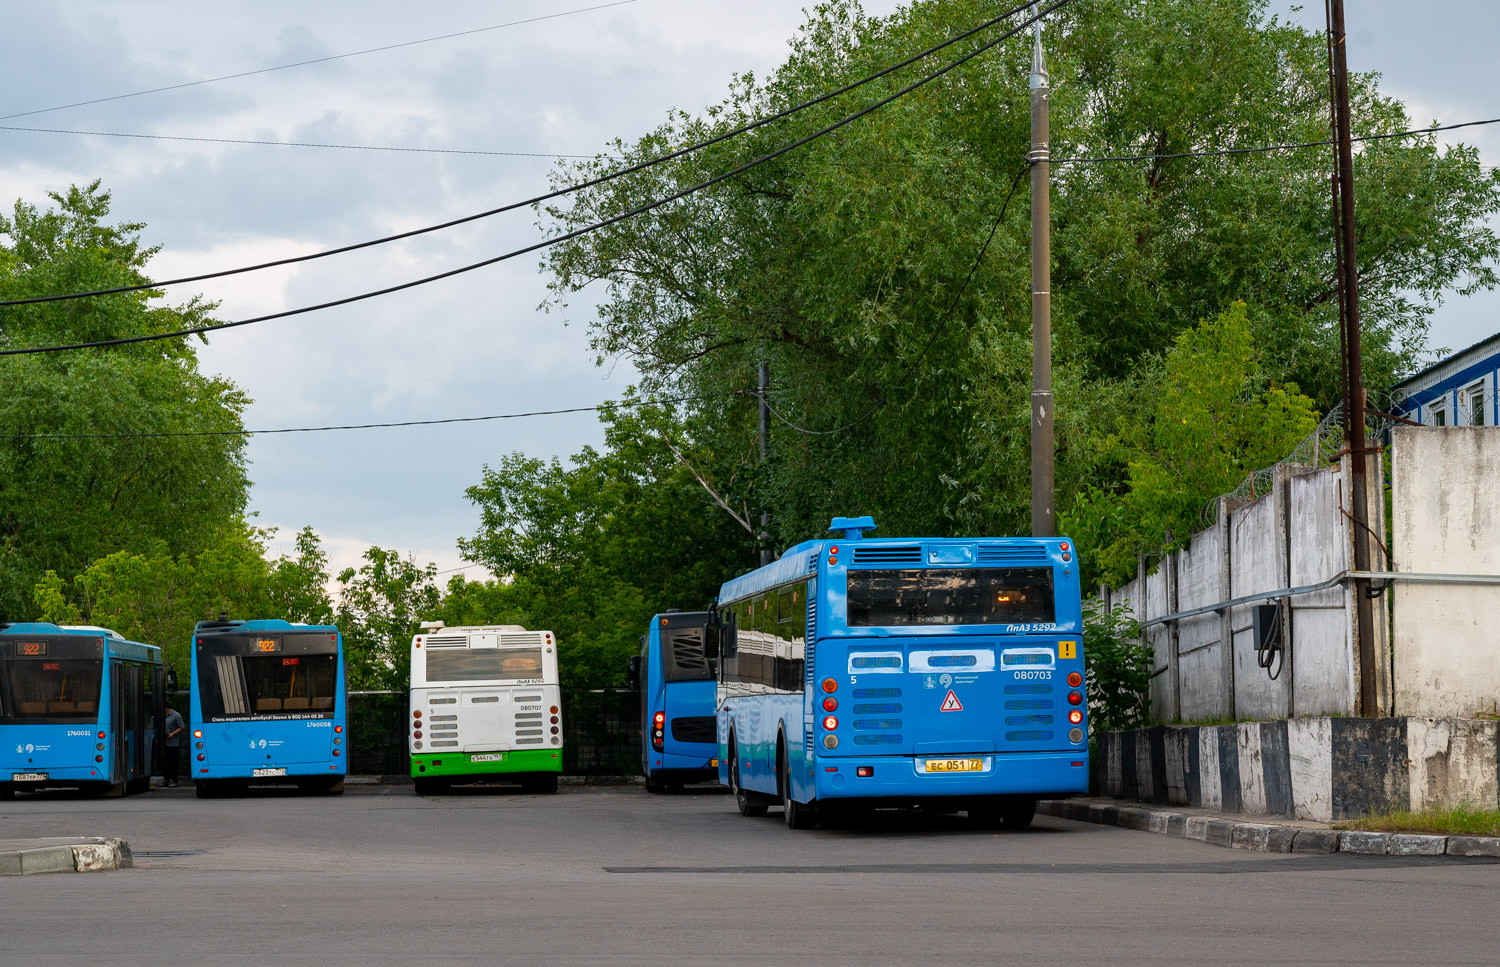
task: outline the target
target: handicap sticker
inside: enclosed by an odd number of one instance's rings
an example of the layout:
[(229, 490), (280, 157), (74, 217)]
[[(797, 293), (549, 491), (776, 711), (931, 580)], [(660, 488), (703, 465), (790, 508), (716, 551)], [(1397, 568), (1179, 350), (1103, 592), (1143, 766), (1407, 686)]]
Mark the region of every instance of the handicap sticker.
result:
[(950, 689), (947, 693), (945, 698), (941, 706), (940, 711), (946, 712), (951, 711), (962, 711), (963, 707), (953, 690)]

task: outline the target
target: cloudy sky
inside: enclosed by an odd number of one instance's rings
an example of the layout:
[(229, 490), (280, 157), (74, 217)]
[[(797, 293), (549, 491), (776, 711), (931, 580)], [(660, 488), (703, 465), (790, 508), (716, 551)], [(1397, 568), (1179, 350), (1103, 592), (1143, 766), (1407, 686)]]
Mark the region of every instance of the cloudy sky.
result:
[[(148, 222), (147, 240), (165, 246), (152, 268), (162, 278), (318, 250), (466, 214), (545, 191), (552, 154), (592, 154), (617, 135), (629, 138), (655, 126), (671, 108), (695, 111), (723, 97), (732, 71), (766, 73), (782, 59), (808, 0), (636, 0), (574, 13), (608, 0), (463, 0), (421, 5), (383, 0), (190, 4), (180, 0), (0, 4), (0, 35), (8, 38), (0, 118), (0, 205), (101, 177), (114, 194), (116, 218)], [(203, 368), (229, 376), (255, 399), (245, 418), (251, 428), (429, 419), (588, 405), (618, 397), (633, 377), (627, 364), (596, 367), (587, 343), (588, 302), (577, 299), (568, 314), (538, 312), (546, 282), (533, 256), (378, 300), (227, 332), (199, 351)], [(336, 566), (352, 564), (371, 543), (398, 549), (445, 570), (463, 565), (453, 542), (474, 532), (478, 516), (462, 496), (487, 463), (510, 451), (564, 457), (601, 439), (596, 417), (579, 414), (456, 426), (252, 438), (252, 506), (262, 522), (290, 532), (309, 523), (322, 535)], [(1500, 26), (1500, 6), (1485, 0), (1347, 0), (1351, 68), (1383, 72), (1385, 89), (1409, 103), (1414, 120), (1450, 122), (1500, 116), (1500, 70), (1488, 45)], [(525, 211), (358, 254), (196, 285), (228, 320), (325, 300), (451, 268), (539, 239), (533, 213)], [(1451, 301), (1438, 312), (1434, 345), (1463, 347), (1496, 330), (1500, 296)], [(11, 130), (18, 127), (207, 138), (518, 152), (517, 156), (419, 153), (158, 140)], [(556, 14), (562, 16), (327, 62), (57, 110), (48, 108)], [(1457, 136), (1500, 159), (1500, 132), (1477, 128)], [(1321, 29), (1322, 3), (1303, 10), (1272, 0), (1272, 10)], [(870, 14), (890, 13), (896, 0), (866, 0)]]

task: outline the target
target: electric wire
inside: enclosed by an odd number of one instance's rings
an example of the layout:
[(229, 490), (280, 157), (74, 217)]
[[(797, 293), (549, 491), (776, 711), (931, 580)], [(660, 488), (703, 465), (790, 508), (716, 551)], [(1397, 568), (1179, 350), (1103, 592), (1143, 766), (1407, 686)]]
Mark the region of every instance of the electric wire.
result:
[[(620, 169), (527, 199), (431, 225), (329, 249), (239, 267), (129, 286), (1, 301), (0, 308), (160, 289), (170, 286), (224, 277), (315, 260), (431, 233), (538, 204), (601, 185), (687, 155), (759, 128), (862, 87), (985, 30), (1042, 2), (1038, 0), (1027, 0), (1000, 15), (857, 81), (706, 139)], [(1023, 27), (1035, 21), (1029, 19)]]
[[(909, 373), (915, 364), (923, 359), (946, 327), (969, 285), (980, 266), (1002, 223), (1011, 200), (1025, 175), (1031, 170), (1032, 163), (1028, 162), (1018, 172), (984, 243), (962, 284), (955, 294), (943, 316), (914, 360), (905, 367)], [(792, 423), (766, 401), (767, 409), (781, 422), (790, 428), (806, 435), (822, 436), (841, 433), (869, 419), (889, 402), (889, 398), (883, 395), (863, 414), (854, 420), (832, 430), (810, 430)]]
[(188, 88), (234, 79), (252, 76), (374, 53), (414, 46), (517, 26), (560, 18), (638, 2), (638, 0), (614, 0), (611, 2), (504, 23), (426, 38), (311, 59), (292, 63), (246, 71), (117, 95), (98, 98), (0, 116), (0, 120), (11, 120), (16, 118)]
[(135, 139), (237, 145), (251, 145), (410, 153), (540, 158), (591, 159), (598, 156), (580, 154), (395, 146), (261, 140), (255, 139), (223, 138), (43, 128), (0, 125), (0, 131), (43, 133)]
[(236, 328), (359, 302), (443, 280), (534, 252), (613, 225), (699, 192), (782, 156), (804, 145), (838, 130), (947, 74), (1072, 1), (1056, 0), (1051, 5), (1014, 28), (983, 44), (954, 61), (860, 110), (795, 141), (697, 184), (603, 220), (490, 258), (425, 277), (321, 303), (239, 320), (140, 336), (39, 347), (0, 350), (0, 356), (27, 355), (136, 344)]
[(153, 439), (158, 438), (255, 436), (428, 426), (510, 420), (590, 412), (604, 412), (736, 395), (755, 395), (753, 391), (737, 390), (710, 394), (695, 394), (630, 401), (609, 402), (588, 406), (478, 416), (392, 422), (249, 430), (146, 431), (119, 433), (0, 434), (0, 439), (27, 440)]

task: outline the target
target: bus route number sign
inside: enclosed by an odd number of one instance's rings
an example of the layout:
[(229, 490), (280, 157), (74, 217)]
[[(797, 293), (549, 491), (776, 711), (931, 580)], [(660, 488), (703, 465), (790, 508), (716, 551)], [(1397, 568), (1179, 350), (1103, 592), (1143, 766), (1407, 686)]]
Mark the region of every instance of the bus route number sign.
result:
[(44, 657), (47, 653), (47, 642), (20, 642), (18, 645), (18, 652), (20, 656), (35, 657)]
[(255, 641), (255, 649), (257, 653), (267, 654), (278, 653), (282, 651), (282, 644), (280, 640), (276, 639), (259, 639)]

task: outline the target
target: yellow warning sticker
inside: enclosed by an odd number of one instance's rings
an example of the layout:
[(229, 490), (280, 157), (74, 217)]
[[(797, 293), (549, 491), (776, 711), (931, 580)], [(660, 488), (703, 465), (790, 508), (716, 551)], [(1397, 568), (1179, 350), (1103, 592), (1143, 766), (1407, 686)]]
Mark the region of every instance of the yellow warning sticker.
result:
[(1077, 655), (1077, 641), (1059, 641), (1058, 646), (1058, 659), (1076, 659)]

